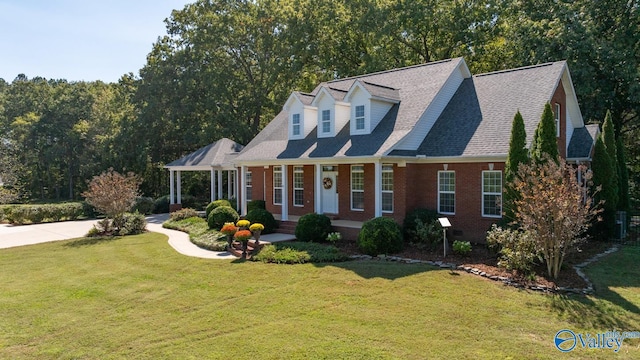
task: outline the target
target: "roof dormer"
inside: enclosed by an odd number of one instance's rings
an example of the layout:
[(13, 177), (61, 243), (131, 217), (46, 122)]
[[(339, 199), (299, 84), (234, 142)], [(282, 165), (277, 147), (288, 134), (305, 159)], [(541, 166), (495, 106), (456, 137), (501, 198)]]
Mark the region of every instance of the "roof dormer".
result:
[(314, 97), (312, 95), (299, 92), (296, 91), (291, 94), (282, 109), (288, 113), (288, 134), (289, 140), (296, 140), (303, 139), (314, 129), (317, 113), (317, 109), (311, 105)]
[(361, 135), (370, 134), (394, 104), (399, 103), (399, 90), (359, 80), (356, 80), (351, 87), (345, 96), (345, 101), (351, 104), (350, 125), (350, 131), (351, 135)]
[(350, 104), (343, 101), (346, 91), (339, 90), (322, 86), (311, 104), (317, 109), (317, 125), (318, 129), (317, 134), (318, 138), (335, 137), (349, 121), (350, 115)]

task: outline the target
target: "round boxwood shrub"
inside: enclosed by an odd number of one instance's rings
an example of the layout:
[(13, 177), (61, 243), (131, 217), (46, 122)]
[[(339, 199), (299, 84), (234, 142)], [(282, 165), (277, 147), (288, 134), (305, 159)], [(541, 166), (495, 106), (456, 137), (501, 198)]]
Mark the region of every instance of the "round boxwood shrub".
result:
[(384, 217), (377, 217), (364, 223), (358, 237), (357, 243), (360, 250), (369, 255), (374, 256), (381, 254), (392, 254), (401, 251), (403, 247), (403, 242), (402, 233), (400, 227), (393, 219)]
[(296, 240), (307, 242), (322, 241), (326, 240), (328, 233), (331, 232), (331, 220), (325, 214), (309, 213), (299, 218), (295, 231)]
[(134, 205), (132, 208), (132, 212), (138, 212), (142, 214), (150, 214), (153, 212), (154, 208), (154, 202), (153, 198), (149, 197), (137, 197)]
[(278, 225), (273, 215), (268, 211), (264, 209), (259, 208), (255, 208), (249, 211), (245, 217), (247, 221), (248, 219), (252, 223), (259, 223), (264, 225), (264, 229), (261, 234), (266, 234), (273, 233), (278, 226)]
[(425, 225), (425, 224), (429, 225), (433, 223), (438, 217), (437, 211), (423, 208), (419, 208), (414, 210), (407, 214), (404, 220), (403, 224), (403, 228), (404, 238), (406, 242), (413, 243), (424, 243), (424, 236), (421, 236), (418, 226), (420, 224)]
[(215, 209), (221, 206), (224, 206), (231, 207), (231, 205), (229, 201), (224, 199), (220, 199), (209, 203), (206, 207), (205, 212), (206, 218), (208, 219), (210, 213)]
[(210, 229), (214, 229), (217, 230), (221, 229), (224, 224), (228, 222), (236, 223), (239, 219), (239, 215), (233, 208), (229, 206), (219, 206), (211, 211), (207, 218), (207, 221)]
[(170, 202), (169, 195), (165, 195), (156, 199), (154, 202), (153, 212), (154, 214), (158, 214), (169, 213), (170, 206)]
[(248, 202), (247, 203), (247, 211), (249, 212), (255, 209), (262, 209), (266, 210), (266, 202), (263, 200), (253, 200)]

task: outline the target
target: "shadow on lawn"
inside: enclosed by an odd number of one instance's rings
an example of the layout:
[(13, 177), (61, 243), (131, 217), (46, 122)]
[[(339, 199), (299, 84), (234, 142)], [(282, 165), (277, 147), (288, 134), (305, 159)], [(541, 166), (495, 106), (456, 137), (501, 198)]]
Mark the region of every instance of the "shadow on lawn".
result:
[(121, 239), (123, 237), (115, 236), (98, 236), (94, 237), (87, 237), (72, 241), (66, 243), (62, 246), (69, 247), (78, 247), (95, 245), (113, 241)]
[(595, 329), (629, 329), (635, 327), (634, 322), (628, 319), (606, 302), (596, 302), (587, 297), (572, 295), (553, 295), (550, 301), (552, 309), (557, 312), (560, 318), (565, 319), (571, 323), (581, 327)]
[(391, 280), (435, 270), (442, 271), (440, 268), (425, 264), (401, 264), (394, 262), (367, 260), (353, 260), (353, 261), (326, 263), (315, 263), (314, 266), (319, 267), (336, 267), (353, 272), (365, 279), (380, 278)]

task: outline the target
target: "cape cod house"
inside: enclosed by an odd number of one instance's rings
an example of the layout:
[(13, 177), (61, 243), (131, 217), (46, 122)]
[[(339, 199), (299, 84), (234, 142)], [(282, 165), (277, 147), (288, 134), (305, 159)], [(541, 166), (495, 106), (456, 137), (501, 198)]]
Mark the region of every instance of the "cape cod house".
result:
[[(401, 223), (407, 213), (416, 208), (434, 209), (451, 220), (453, 238), (482, 242), (487, 229), (502, 216), (503, 169), (508, 150), (513, 117), (519, 109), (524, 119), (529, 146), (546, 103), (550, 103), (555, 113), (559, 153), (570, 162), (589, 162), (598, 125), (585, 126), (566, 62), (562, 61), (472, 76), (463, 58), (446, 60), (321, 83), (310, 93), (292, 92), (279, 114), (232, 160), (238, 169), (239, 202), (242, 213), (246, 213), (248, 200), (265, 200), (267, 209), (284, 221), (312, 212), (329, 214), (333, 219), (360, 222), (379, 216), (388, 216)], [(358, 229), (348, 233), (347, 237), (354, 237)]]

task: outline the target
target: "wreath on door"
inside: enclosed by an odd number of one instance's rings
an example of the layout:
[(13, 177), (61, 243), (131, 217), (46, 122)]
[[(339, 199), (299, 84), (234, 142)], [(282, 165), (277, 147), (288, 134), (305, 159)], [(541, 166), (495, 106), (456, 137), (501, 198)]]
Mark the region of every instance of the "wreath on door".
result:
[(326, 176), (323, 180), (323, 185), (324, 189), (331, 189), (333, 184), (333, 182), (331, 178), (327, 177)]

